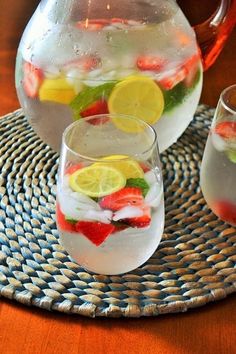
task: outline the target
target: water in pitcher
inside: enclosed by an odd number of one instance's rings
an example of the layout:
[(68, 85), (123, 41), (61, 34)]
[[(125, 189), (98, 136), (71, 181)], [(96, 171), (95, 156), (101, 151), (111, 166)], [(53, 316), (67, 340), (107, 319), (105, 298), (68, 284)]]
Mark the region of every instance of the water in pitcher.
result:
[(88, 20), (80, 19), (71, 21), (67, 23), (54, 23), (52, 18), (43, 16), (39, 6), (33, 18), (39, 18), (40, 25), (34, 28), (29, 26), (19, 47), (16, 72), (17, 92), (31, 124), (40, 137), (54, 149), (59, 150), (62, 133), (66, 126), (74, 120), (96, 114), (112, 113), (127, 114), (140, 118), (155, 127), (158, 137), (160, 151), (164, 150), (178, 139), (191, 120), (199, 99), (202, 85), (202, 67), (194, 33), (175, 1), (168, 1), (163, 16), (159, 15), (159, 22), (154, 24), (142, 21), (121, 18), (95, 19)]

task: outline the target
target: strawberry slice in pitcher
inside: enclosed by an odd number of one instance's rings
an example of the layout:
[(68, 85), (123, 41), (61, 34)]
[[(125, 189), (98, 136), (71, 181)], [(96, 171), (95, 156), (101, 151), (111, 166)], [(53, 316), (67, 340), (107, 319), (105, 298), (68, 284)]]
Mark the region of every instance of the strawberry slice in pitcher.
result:
[[(109, 113), (107, 102), (105, 100), (101, 99), (101, 100), (96, 101), (90, 105), (84, 110), (80, 113), (81, 117), (85, 118), (93, 115), (105, 114)], [(103, 124), (107, 122), (109, 119), (108, 117), (104, 116), (104, 118), (94, 118), (89, 120), (89, 123), (95, 125)]]
[(154, 71), (158, 72), (161, 71), (167, 62), (166, 59), (163, 58), (159, 56), (143, 55), (137, 58), (136, 64), (139, 70), (144, 71)]
[(160, 84), (162, 88), (166, 90), (170, 90), (176, 86), (178, 84), (185, 79), (186, 75), (186, 71), (185, 68), (181, 67), (181, 68), (174, 70), (169, 76), (165, 77), (159, 81), (157, 82)]
[(183, 66), (185, 70), (186, 74), (186, 78), (184, 79), (184, 83), (186, 87), (190, 88), (193, 84), (196, 77), (197, 72), (199, 67), (199, 61), (200, 59), (199, 54), (196, 54), (191, 57), (187, 59)]
[(160, 85), (166, 90), (170, 90), (176, 86), (178, 84), (183, 81), (186, 87), (190, 88), (193, 84), (198, 70), (199, 56), (199, 54), (194, 54), (194, 55), (188, 58), (175, 69), (168, 75), (159, 81)]
[(90, 20), (81, 21), (77, 22), (76, 27), (80, 29), (83, 29), (93, 31), (101, 30), (104, 27), (110, 24), (110, 22), (108, 20), (104, 19), (88, 19)]
[(24, 90), (27, 96), (31, 98), (36, 98), (38, 95), (39, 88), (42, 82), (44, 77), (43, 72), (41, 69), (36, 67), (32, 64), (28, 62), (25, 62), (23, 66), (23, 71), (24, 75), (23, 80), (23, 84)]
[(66, 71), (68, 71), (72, 69), (79, 69), (77, 70), (88, 72), (95, 69), (100, 65), (101, 61), (101, 60), (98, 56), (94, 55), (90, 54), (92, 55), (85, 55), (75, 60), (73, 60), (67, 63), (63, 68)]
[(117, 18), (112, 18), (111, 20), (111, 24), (122, 23), (123, 24), (127, 24), (128, 22), (128, 20), (127, 19)]

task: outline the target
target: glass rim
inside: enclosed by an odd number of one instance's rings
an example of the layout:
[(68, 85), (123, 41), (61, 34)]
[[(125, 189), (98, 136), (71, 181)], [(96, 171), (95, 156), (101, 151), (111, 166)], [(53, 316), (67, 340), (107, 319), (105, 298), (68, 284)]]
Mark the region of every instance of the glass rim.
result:
[(149, 144), (150, 146), (145, 150), (139, 153), (132, 155), (132, 157), (136, 158), (146, 154), (150, 151), (152, 151), (154, 147), (156, 147), (158, 151), (158, 156), (159, 154), (159, 150), (157, 138), (157, 134), (155, 130), (151, 125), (140, 119), (131, 115), (105, 113), (107, 114), (101, 114), (89, 116), (78, 120), (72, 123), (68, 126), (67, 126), (62, 135), (62, 147), (65, 146), (68, 151), (76, 156), (88, 161), (95, 162), (111, 163), (112, 161), (116, 161), (116, 162), (130, 159), (131, 157), (127, 155), (121, 158), (116, 159), (103, 160), (103, 157), (99, 158), (97, 158), (81, 154), (75, 151), (70, 147), (68, 145), (66, 141), (66, 137), (69, 132), (70, 131), (76, 126), (82, 123), (82, 122), (91, 120), (95, 118), (110, 117), (118, 117), (130, 119), (139, 122), (152, 133), (153, 137), (153, 141)]
[(234, 85), (231, 85), (227, 87), (221, 92), (220, 97), (220, 101), (222, 105), (226, 110), (235, 115), (236, 115), (236, 106), (235, 109), (231, 108), (227, 103), (225, 99), (225, 97), (226, 93), (232, 90), (233, 88), (235, 91), (235, 97), (236, 95), (236, 84), (232, 84)]

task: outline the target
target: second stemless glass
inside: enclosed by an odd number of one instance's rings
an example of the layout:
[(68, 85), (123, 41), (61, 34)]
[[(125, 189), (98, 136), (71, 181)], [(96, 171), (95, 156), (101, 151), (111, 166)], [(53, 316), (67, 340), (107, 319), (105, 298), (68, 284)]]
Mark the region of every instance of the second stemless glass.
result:
[(202, 191), (207, 203), (214, 213), (222, 219), (232, 225), (236, 226), (236, 85), (232, 85), (224, 90), (221, 95), (219, 101), (210, 131), (204, 153), (201, 169), (201, 185)]
[(118, 274), (128, 272), (143, 264), (153, 254), (160, 242), (164, 226), (164, 205), (162, 176), (155, 131), (143, 121), (127, 116), (98, 115), (79, 120), (64, 130), (58, 179), (57, 200), (57, 223), (60, 241), (67, 251), (81, 266), (90, 271), (102, 274)]

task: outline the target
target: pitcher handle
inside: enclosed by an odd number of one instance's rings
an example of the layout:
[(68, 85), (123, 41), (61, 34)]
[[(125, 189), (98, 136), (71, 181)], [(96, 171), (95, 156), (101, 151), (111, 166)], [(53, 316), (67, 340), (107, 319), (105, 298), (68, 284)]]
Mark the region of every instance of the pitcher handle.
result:
[(203, 66), (204, 70), (206, 70), (213, 64), (223, 48), (227, 39), (228, 38), (236, 23), (236, 0), (221, 0), (219, 6), (216, 11), (209, 19), (202, 23), (198, 25), (194, 26), (194, 28), (201, 51)]

